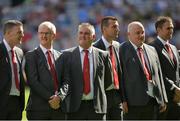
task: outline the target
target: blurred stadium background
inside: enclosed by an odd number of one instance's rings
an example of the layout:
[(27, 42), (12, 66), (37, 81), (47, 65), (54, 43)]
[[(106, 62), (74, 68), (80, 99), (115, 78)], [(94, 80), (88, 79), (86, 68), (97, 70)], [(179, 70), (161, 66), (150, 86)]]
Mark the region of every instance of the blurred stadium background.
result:
[(89, 22), (95, 26), (98, 39), (101, 35), (100, 34), (100, 21), (103, 16), (110, 15), (116, 16), (119, 20), (120, 26), (120, 36), (118, 40), (120, 42), (126, 41), (126, 32), (127, 24), (133, 20), (139, 20), (144, 24), (146, 32), (146, 42), (152, 41), (155, 36), (155, 32), (154, 23), (156, 18), (161, 15), (165, 15), (170, 16), (174, 19), (175, 29), (173, 38), (172, 43), (175, 44), (178, 49), (180, 49), (180, 40), (179, 42), (180, 34), (180, 0), (0, 0), (0, 33), (2, 36), (2, 24), (5, 20), (10, 19), (19, 19), (24, 23), (25, 35), (23, 42), (21, 46), (25, 52), (34, 48), (38, 45), (37, 34), (36, 36), (37, 30), (37, 26), (43, 21), (48, 20), (52, 22), (56, 25), (57, 29), (57, 38), (54, 43), (54, 47), (59, 50), (62, 50), (73, 46), (77, 44), (76, 40), (76, 36), (77, 28), (78, 24), (82, 22)]
[[(156, 18), (161, 15), (165, 15), (169, 16), (173, 18), (175, 27), (174, 34), (173, 38), (171, 42), (176, 45), (177, 48), (180, 49), (180, 0), (0, 0), (0, 41), (2, 41), (2, 24), (5, 20), (12, 19), (16, 19), (21, 20), (24, 24), (25, 36), (22, 43), (21, 47), (25, 52), (34, 48), (39, 44), (37, 37), (37, 28), (39, 24), (43, 21), (47, 20), (52, 22), (56, 25), (57, 29), (57, 38), (54, 43), (54, 47), (58, 50), (62, 50), (77, 45), (76, 39), (77, 29), (78, 24), (82, 22), (89, 22), (94, 25), (96, 30), (97, 38), (101, 37), (100, 28), (100, 21), (103, 16), (110, 15), (115, 16), (119, 19), (120, 27), (120, 36), (117, 40), (121, 43), (127, 39), (126, 35), (127, 25), (130, 22), (134, 20), (138, 20), (142, 22), (145, 27), (146, 35), (146, 42), (152, 41), (156, 35), (154, 25)], [(28, 88), (26, 91), (26, 101), (28, 97)], [(25, 113), (24, 111), (23, 120), (26, 120)]]

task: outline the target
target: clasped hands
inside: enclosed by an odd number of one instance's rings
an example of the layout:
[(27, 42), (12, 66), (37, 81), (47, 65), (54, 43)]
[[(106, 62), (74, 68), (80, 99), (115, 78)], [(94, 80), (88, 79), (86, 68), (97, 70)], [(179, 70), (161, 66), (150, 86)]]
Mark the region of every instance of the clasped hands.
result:
[[(127, 102), (123, 102), (122, 105), (123, 114), (124, 113), (128, 113), (128, 106)], [(160, 104), (159, 111), (161, 113), (163, 112), (166, 111), (167, 105), (165, 104), (161, 105)]]
[(49, 102), (51, 108), (55, 109), (55, 110), (60, 108), (60, 102), (61, 100), (59, 96), (58, 97), (58, 92), (55, 92), (55, 95), (51, 96), (48, 102)]

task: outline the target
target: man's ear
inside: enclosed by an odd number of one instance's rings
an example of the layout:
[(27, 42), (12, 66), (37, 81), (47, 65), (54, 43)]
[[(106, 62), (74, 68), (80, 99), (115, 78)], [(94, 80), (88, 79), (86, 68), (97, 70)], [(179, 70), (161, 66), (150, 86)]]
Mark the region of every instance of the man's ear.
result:
[(158, 32), (162, 29), (158, 27), (156, 29), (156, 33), (160, 33)]
[(93, 37), (93, 41), (97, 40), (96, 39), (96, 35), (94, 33)]
[(53, 34), (53, 40), (55, 40), (57, 35), (55, 34)]

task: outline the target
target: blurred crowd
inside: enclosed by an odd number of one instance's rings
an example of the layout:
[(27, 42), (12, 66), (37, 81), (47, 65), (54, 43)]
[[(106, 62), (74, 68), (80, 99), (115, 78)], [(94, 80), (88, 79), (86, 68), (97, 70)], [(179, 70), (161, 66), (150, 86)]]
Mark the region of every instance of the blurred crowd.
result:
[[(180, 0), (0, 0), (0, 28), (2, 28), (2, 24), (5, 20), (12, 19), (16, 19), (20, 20), (24, 23), (25, 35), (22, 46), (22, 48), (25, 52), (34, 48), (39, 44), (37, 37), (37, 27), (41, 22), (46, 20), (50, 21), (56, 25), (57, 29), (57, 38), (54, 43), (54, 47), (58, 50), (62, 50), (73, 46), (77, 44), (76, 40), (76, 36), (77, 28), (78, 24), (82, 22), (89, 22), (95, 26), (97, 37), (98, 39), (100, 36), (100, 21), (103, 16), (111, 15), (115, 16), (119, 19), (120, 27), (120, 36), (118, 40), (120, 43), (127, 40), (126, 32), (127, 30), (127, 24), (134, 20), (138, 20), (142, 22), (145, 27), (146, 35), (146, 42), (154, 41), (153, 40), (156, 35), (155, 31), (154, 22), (157, 17), (161, 15), (165, 15), (169, 16), (173, 18), (174, 22), (175, 29), (172, 43), (175, 44), (178, 49), (180, 49), (180, 40), (179, 42), (180, 34)], [(0, 29), (1, 39), (2, 37), (2, 29)]]

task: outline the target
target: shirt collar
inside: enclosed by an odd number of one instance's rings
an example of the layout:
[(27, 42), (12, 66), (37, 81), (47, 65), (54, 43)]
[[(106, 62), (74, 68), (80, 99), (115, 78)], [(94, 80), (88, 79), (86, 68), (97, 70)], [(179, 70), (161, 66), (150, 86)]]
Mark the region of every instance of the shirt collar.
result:
[(106, 37), (102, 36), (102, 40), (104, 44), (106, 49), (107, 49), (112, 45), (104, 38)]
[[(91, 52), (92, 54), (92, 46), (87, 49), (85, 50), (88, 50), (90, 54)], [(84, 49), (80, 46), (79, 45), (79, 49), (81, 53), (82, 53)]]
[(10, 46), (4, 38), (3, 41), (5, 45), (5, 47), (6, 47), (8, 52), (12, 50)]
[(40, 48), (41, 48), (44, 54), (47, 54), (45, 53), (49, 50), (50, 50), (52, 54), (53, 52), (53, 48), (52, 47), (49, 49), (47, 49), (40, 44)]
[[(129, 42), (131, 43), (135, 50), (139, 49), (138, 48), (135, 44), (130, 41)], [(143, 44), (139, 47), (142, 48), (144, 51), (144, 44)]]
[(164, 40), (159, 36), (156, 37), (161, 41), (163, 45), (168, 44), (169, 44), (169, 40), (167, 41)]

